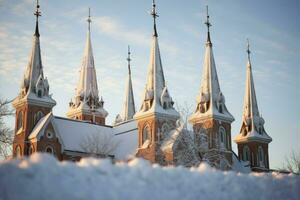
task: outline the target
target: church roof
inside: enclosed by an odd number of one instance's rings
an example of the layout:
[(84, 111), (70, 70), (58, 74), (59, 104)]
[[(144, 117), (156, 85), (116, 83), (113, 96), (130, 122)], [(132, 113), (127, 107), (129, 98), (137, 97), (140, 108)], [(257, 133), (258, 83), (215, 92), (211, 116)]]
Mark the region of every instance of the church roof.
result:
[(264, 129), (264, 124), (265, 122), (261, 115), (260, 117), (257, 101), (254, 84), (253, 76), (252, 71), (252, 67), (250, 57), (249, 42), (247, 52), (248, 54), (246, 79), (244, 100), (242, 120), (242, 126), (239, 135), (236, 136), (235, 141), (237, 142), (241, 142), (255, 140), (267, 142), (271, 142), (272, 138), (268, 135)]
[(21, 90), (18, 96), (13, 103), (15, 105), (21, 102), (26, 101), (31, 101), (31, 103), (44, 104), (42, 105), (48, 107), (52, 107), (57, 104), (49, 93), (49, 86), (47, 78), (45, 78), (43, 72), (43, 68), (41, 54), (40, 39), (39, 26), (39, 22), (38, 20), (41, 13), (39, 10), (39, 6), (37, 3), (37, 9), (35, 13), (36, 17), (36, 23), (35, 32), (33, 36), (32, 46), (32, 50), (30, 55), (29, 62), (26, 68), (21, 85)]
[(125, 90), (124, 101), (122, 109), (121, 114), (117, 116), (116, 123), (118, 123), (126, 121), (133, 119), (133, 117), (135, 113), (135, 107), (133, 89), (132, 85), (131, 70), (131, 65), (130, 60), (131, 62), (130, 54), (131, 54), (129, 46), (128, 47), (128, 59), (127, 57), (128, 65), (128, 73)]
[(234, 117), (229, 113), (225, 104), (225, 98), (220, 88), (215, 62), (213, 54), (212, 43), (210, 37), (210, 33), (209, 28), (211, 25), (209, 22), (209, 16), (207, 16), (207, 20), (206, 25), (208, 26), (207, 41), (205, 47), (205, 54), (203, 66), (203, 70), (201, 84), (199, 94), (197, 98), (197, 107), (195, 111), (190, 118), (189, 121), (193, 122), (193, 121), (210, 117), (215, 118), (231, 122), (234, 121)]
[(169, 93), (165, 80), (162, 64), (158, 40), (158, 36), (156, 26), (156, 17), (158, 17), (155, 8), (155, 3), (153, 3), (153, 9), (151, 14), (154, 20), (154, 32), (152, 38), (152, 45), (150, 55), (150, 61), (148, 69), (147, 81), (145, 89), (144, 96), (142, 104), (140, 111), (137, 112), (135, 116), (137, 118), (151, 114), (156, 113), (154, 114), (159, 114), (171, 116), (175, 118), (179, 118), (179, 113), (174, 109), (173, 105), (174, 103)]
[(80, 70), (80, 75), (76, 90), (74, 99), (70, 103), (70, 108), (67, 115), (69, 115), (75, 112), (80, 111), (91, 112), (93, 111), (96, 115), (100, 115), (105, 117), (108, 115), (107, 111), (103, 107), (103, 99), (99, 97), (99, 92), (98, 88), (96, 72), (92, 47), (91, 40), (91, 33), (90, 26), (91, 22), (90, 13), (89, 11), (88, 24), (88, 28), (86, 42)]

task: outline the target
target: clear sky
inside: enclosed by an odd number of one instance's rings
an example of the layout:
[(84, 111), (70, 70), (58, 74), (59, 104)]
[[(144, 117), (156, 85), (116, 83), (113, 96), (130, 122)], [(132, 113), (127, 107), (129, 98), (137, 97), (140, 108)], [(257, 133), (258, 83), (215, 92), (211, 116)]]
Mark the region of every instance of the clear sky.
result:
[[(281, 0), (250, 1), (236, 0), (217, 1), (191, 0), (187, 1), (173, 0), (157, 0), (159, 42), (166, 81), (171, 95), (176, 103), (182, 104), (186, 102), (195, 108), (197, 95), (200, 85), (206, 36), (205, 17), (205, 6), (209, 5), (211, 24), (211, 35), (219, 80), (229, 110), (235, 117), (232, 127), (232, 139), (240, 130), (246, 72), (246, 38), (250, 39), (252, 55), (252, 61), (255, 85), (259, 109), (265, 120), (265, 130), (274, 139), (270, 146), (270, 160), (272, 168), (280, 167), (285, 158), (292, 150), (300, 151), (299, 105), (300, 47), (300, 1), (294, 0), (285, 1)], [(53, 114), (64, 117), (70, 100), (74, 94), (74, 90), (79, 77), (78, 71), (80, 66), (86, 37), (88, 8), (91, 7), (92, 20), (92, 41), (99, 88), (105, 102), (105, 109), (109, 112), (108, 125), (112, 122), (121, 109), (127, 71), (126, 57), (127, 53), (127, 45), (131, 44), (132, 54), (132, 73), (136, 107), (140, 108), (142, 91), (145, 85), (152, 31), (152, 20), (149, 15), (152, 0), (139, 0), (40, 0), (42, 15), (40, 22), (41, 45), (44, 73), (48, 78), (51, 92), (57, 103)], [(35, 23), (33, 14), (35, 5), (34, 0), (0, 0), (0, 96), (13, 99), (18, 94), (22, 76), (29, 60)], [(6, 121), (13, 128), (13, 118)], [(236, 143), (232, 147), (236, 152)]]

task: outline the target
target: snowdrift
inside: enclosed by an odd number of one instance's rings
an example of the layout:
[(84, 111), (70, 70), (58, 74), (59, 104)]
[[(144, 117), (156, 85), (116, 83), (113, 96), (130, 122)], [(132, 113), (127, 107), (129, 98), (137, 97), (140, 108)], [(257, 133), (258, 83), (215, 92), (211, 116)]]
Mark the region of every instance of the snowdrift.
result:
[(189, 169), (181, 167), (161, 167), (157, 165), (152, 165), (146, 161), (141, 159), (135, 159), (128, 163), (123, 163), (111, 164), (110, 160), (89, 158), (83, 159), (78, 163), (66, 162), (60, 162), (50, 155), (42, 154), (35, 154), (30, 157), (20, 160), (2, 161), (0, 164), (0, 200), (22, 199), (37, 200), (50, 199), (65, 200), (70, 199), (74, 200), (81, 199), (86, 199), (90, 200), (97, 199), (119, 199), (126, 200), (141, 199), (145, 200), (162, 199), (203, 199), (207, 200), (228, 199), (270, 199), (274, 200), (279, 199), (300, 199), (300, 176), (294, 175), (286, 175), (274, 173), (264, 174), (253, 173), (249, 174), (243, 174), (232, 172), (224, 172), (211, 169), (207, 164), (202, 164), (197, 168), (193, 168)]

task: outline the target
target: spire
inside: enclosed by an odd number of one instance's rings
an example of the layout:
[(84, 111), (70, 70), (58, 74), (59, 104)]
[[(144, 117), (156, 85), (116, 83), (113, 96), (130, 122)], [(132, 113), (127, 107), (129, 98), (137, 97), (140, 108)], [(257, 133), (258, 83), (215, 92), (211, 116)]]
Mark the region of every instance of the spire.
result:
[(156, 7), (154, 0), (152, 6), (153, 7), (151, 14), (154, 20), (154, 33), (152, 39), (152, 45), (150, 55), (150, 61), (148, 69), (147, 81), (145, 91), (144, 99), (140, 110), (136, 116), (137, 116), (149, 110), (155, 113), (163, 113), (175, 116), (175, 117), (179, 116), (178, 112), (172, 107), (174, 103), (168, 91), (166, 84), (162, 65), (160, 52), (156, 28), (156, 22), (155, 20), (158, 16), (155, 9)]
[[(225, 98), (220, 88), (214, 57), (213, 52), (209, 29), (211, 25), (209, 21), (209, 16), (207, 12), (207, 19), (206, 24), (208, 29), (208, 33), (207, 40), (205, 48), (205, 54), (203, 66), (203, 70), (201, 84), (199, 94), (197, 98), (197, 107), (195, 112), (190, 118), (191, 122), (200, 118), (205, 117), (203, 118), (211, 117), (215, 118), (216, 117), (230, 122), (235, 121), (233, 117), (228, 111), (225, 104)], [(208, 13), (208, 6), (207, 11)]]
[(40, 33), (39, 35), (38, 20), (39, 16), (41, 16), (41, 12), (39, 11), (40, 5), (39, 6), (39, 1), (37, 1), (36, 10), (37, 11), (33, 14), (36, 16), (36, 23), (35, 32), (33, 36), (32, 47), (30, 58), (26, 70), (24, 74), (23, 80), (21, 84), (21, 91), (18, 98), (22, 98), (27, 97), (25, 98), (31, 99), (29, 98), (35, 99), (39, 98), (39, 101), (43, 101), (49, 103), (47, 104), (53, 107), (56, 103), (49, 94), (49, 86), (47, 78), (44, 78), (42, 61), (41, 57), (40, 38), (39, 40)]
[(100, 100), (99, 95), (97, 80), (96, 71), (94, 63), (94, 59), (91, 41), (91, 12), (89, 7), (88, 19), (87, 20), (88, 26), (86, 42), (84, 51), (82, 61), (80, 72), (80, 77), (77, 85), (76, 92), (74, 100), (70, 102), (70, 110), (67, 115), (72, 117), (73, 111), (78, 109), (82, 109), (86, 112), (91, 113), (97, 113), (102, 116), (106, 117), (108, 113), (103, 109), (103, 105), (102, 96)]
[(152, 6), (152, 10), (150, 14), (151, 14), (153, 18), (154, 30), (153, 36), (158, 37), (156, 25), (156, 18), (160, 16), (158, 14), (157, 16), (156, 7), (155, 0), (153, 0)]
[(208, 6), (206, 6), (206, 10), (207, 18), (205, 23), (207, 26), (207, 31), (208, 29), (207, 34), (207, 44), (211, 45), (210, 32), (210, 26), (212, 26), (210, 22), (209, 21)]
[(38, 19), (41, 15), (41, 12), (39, 11), (40, 5), (39, 4), (39, 0), (37, 0), (36, 7), (36, 12), (34, 14), (36, 17), (36, 23), (35, 34), (33, 34), (37, 37), (39, 37), (40, 36), (39, 31), (38, 23)]
[(130, 56), (131, 54), (130, 50), (130, 46), (128, 46), (128, 56), (126, 60), (127, 60), (128, 64), (128, 76), (125, 91), (125, 95), (124, 102), (121, 114), (120, 116), (117, 116), (116, 120), (116, 124), (118, 123), (127, 121), (133, 119), (133, 117), (135, 113), (135, 107), (133, 91), (131, 75), (131, 60)]
[(267, 134), (264, 129), (264, 120), (259, 113), (256, 96), (253, 77), (252, 70), (252, 68), (250, 58), (250, 52), (251, 54), (249, 40), (247, 40), (247, 62), (245, 92), (243, 110), (243, 114), (242, 119), (243, 121), (240, 133), (235, 139), (236, 143), (237, 142), (247, 139), (245, 138), (259, 138), (262, 140), (268, 141), (270, 142), (272, 140)]

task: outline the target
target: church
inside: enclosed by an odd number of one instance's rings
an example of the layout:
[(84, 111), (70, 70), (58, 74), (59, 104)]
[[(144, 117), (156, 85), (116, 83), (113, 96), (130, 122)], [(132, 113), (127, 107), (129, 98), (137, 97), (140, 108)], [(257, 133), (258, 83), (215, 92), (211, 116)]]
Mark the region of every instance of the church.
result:
[(169, 89), (166, 84), (162, 63), (156, 24), (157, 16), (156, 5), (153, 1), (151, 14), (153, 18), (153, 26), (152, 43), (150, 51), (150, 60), (144, 92), (140, 107), (136, 112), (134, 98), (130, 60), (130, 51), (128, 47), (128, 72), (123, 107), (112, 125), (106, 125), (106, 118), (109, 113), (99, 92), (93, 54), (91, 32), (91, 17), (89, 12), (86, 42), (77, 86), (73, 97), (68, 106), (66, 117), (55, 116), (51, 110), (57, 103), (49, 93), (51, 81), (44, 76), (40, 44), (39, 19), (41, 14), (38, 2), (35, 13), (36, 23), (33, 37), (31, 54), (22, 80), (19, 93), (12, 103), (15, 110), (15, 132), (13, 144), (13, 157), (28, 156), (35, 152), (46, 152), (52, 154), (59, 160), (66, 160), (77, 161), (84, 157), (92, 156), (97, 157), (109, 157), (116, 161), (125, 161), (134, 156), (142, 158), (161, 165), (180, 165), (188, 167), (195, 166), (204, 161), (217, 168), (224, 170), (238, 170), (269, 171), (269, 157), (268, 146), (272, 139), (266, 132), (264, 128), (265, 121), (259, 113), (255, 91), (250, 55), (249, 42), (247, 48), (246, 81), (243, 111), (240, 132), (234, 139), (238, 148), (238, 155), (232, 150), (231, 123), (235, 120), (227, 108), (225, 102), (225, 96), (222, 92), (218, 79), (217, 70), (214, 58), (210, 30), (211, 25), (208, 12), (206, 22), (207, 34), (201, 84), (197, 97), (191, 97), (197, 99), (193, 114), (189, 118), (188, 122), (192, 124), (192, 130), (188, 130), (182, 121), (179, 113), (174, 107), (174, 102)]

